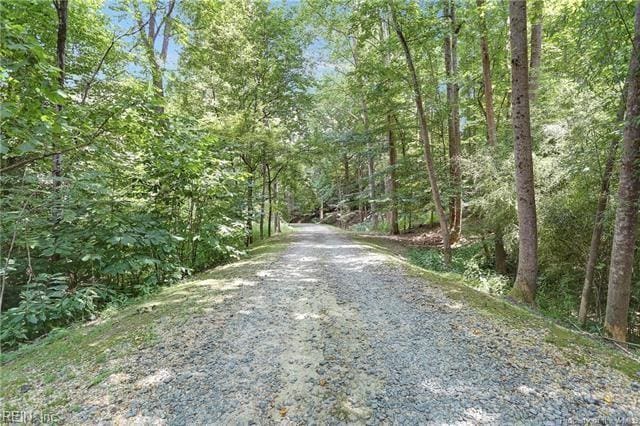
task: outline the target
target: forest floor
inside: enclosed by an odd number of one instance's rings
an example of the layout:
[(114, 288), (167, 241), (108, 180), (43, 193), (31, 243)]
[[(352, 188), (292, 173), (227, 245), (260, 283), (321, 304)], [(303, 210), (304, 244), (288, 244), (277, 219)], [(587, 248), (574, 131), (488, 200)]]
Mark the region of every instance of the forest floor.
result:
[(170, 288), (144, 302), (51, 337), (17, 352), (2, 368), (2, 401), (4, 409), (55, 414), (58, 422), (120, 424), (301, 424), (376, 423), (408, 424), (428, 423), (437, 424), (565, 424), (585, 420), (631, 423), (640, 421), (640, 365), (609, 347), (555, 326), (524, 310), (424, 272), (331, 226), (299, 225), (293, 233), (258, 247), (248, 259), (218, 268)]

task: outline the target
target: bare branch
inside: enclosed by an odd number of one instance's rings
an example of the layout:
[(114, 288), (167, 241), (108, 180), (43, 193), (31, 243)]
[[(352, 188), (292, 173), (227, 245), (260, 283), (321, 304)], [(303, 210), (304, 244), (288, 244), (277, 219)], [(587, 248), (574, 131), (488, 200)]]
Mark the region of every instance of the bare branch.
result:
[(134, 35), (143, 30), (145, 25), (147, 25), (148, 21), (143, 23), (136, 28), (117, 36), (114, 35), (111, 42), (109, 46), (105, 51), (91, 76), (87, 82), (83, 91), (81, 101), (81, 105), (85, 104), (91, 86), (95, 81), (96, 77), (103, 65), (108, 55), (115, 45), (117, 41), (121, 40), (122, 38)]

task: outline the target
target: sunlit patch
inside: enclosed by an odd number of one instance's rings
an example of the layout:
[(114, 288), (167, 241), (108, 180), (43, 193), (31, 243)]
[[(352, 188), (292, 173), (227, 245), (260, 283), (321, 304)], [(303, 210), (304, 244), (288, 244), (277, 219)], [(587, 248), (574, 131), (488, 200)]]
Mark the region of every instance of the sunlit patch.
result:
[(236, 312), (238, 313), (237, 314), (249, 315), (253, 314), (253, 311), (249, 310), (240, 310)]
[(99, 407), (104, 406), (106, 406), (110, 404), (110, 395), (106, 393), (101, 393), (103, 394), (95, 395), (86, 401), (85, 405), (91, 406), (89, 405), (94, 405)]
[(339, 249), (345, 249), (362, 248), (362, 245), (350, 244), (335, 245), (319, 244), (304, 243), (296, 244), (296, 245), (304, 248), (321, 249), (325, 249), (333, 251)]
[(298, 313), (294, 315), (294, 318), (297, 320), (304, 320), (309, 318), (312, 319), (319, 319), (320, 317), (319, 315), (312, 313), (307, 313), (309, 312), (305, 313)]
[(241, 287), (250, 286), (254, 286), (258, 283), (256, 281), (237, 279), (229, 280), (231, 281), (225, 281), (223, 285), (219, 280), (215, 280), (211, 279), (200, 282), (199, 285), (217, 286), (219, 290), (233, 290)]
[(131, 377), (129, 374), (123, 373), (114, 373), (109, 376), (107, 380), (108, 385), (109, 384), (113, 384), (115, 385), (128, 382), (129, 381)]
[(165, 369), (161, 369), (152, 374), (137, 381), (134, 386), (137, 388), (149, 387), (150, 386), (155, 386), (173, 377), (172, 373)]
[(525, 395), (528, 395), (534, 392), (534, 389), (531, 388), (525, 385), (521, 385), (516, 389), (520, 392)]
[(196, 281), (192, 284), (194, 285), (199, 286), (212, 286), (221, 284), (222, 281), (221, 280), (213, 279), (206, 279), (202, 280)]
[(454, 302), (450, 303), (446, 303), (445, 306), (450, 309), (453, 310), (460, 310), (464, 308), (464, 307), (461, 303), (457, 302)]
[(479, 423), (493, 423), (497, 420), (495, 415), (490, 414), (479, 408), (467, 408), (465, 411), (465, 415), (474, 421), (474, 424)]
[(319, 260), (317, 257), (313, 256), (296, 256), (298, 255), (294, 256), (296, 262), (318, 262)]
[(167, 421), (159, 417), (145, 416), (141, 415), (137, 415), (133, 417), (116, 416), (114, 419), (114, 424), (119, 425), (166, 425)]

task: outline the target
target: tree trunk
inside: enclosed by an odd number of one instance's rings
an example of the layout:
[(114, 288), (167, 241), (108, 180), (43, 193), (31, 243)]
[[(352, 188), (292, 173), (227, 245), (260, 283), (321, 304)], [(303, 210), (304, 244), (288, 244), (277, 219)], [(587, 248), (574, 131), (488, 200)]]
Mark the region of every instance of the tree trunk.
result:
[(485, 111), (487, 130), (487, 140), (490, 147), (494, 149), (497, 145), (497, 129), (493, 101), (493, 94), (490, 59), (490, 54), (488, 45), (485, 12), (484, 0), (477, 0), (477, 5), (479, 9), (480, 17), (481, 36), (480, 40), (482, 60), (483, 78), (483, 85), (485, 101)]
[(623, 139), (622, 160), (619, 181), (618, 204), (616, 213), (609, 277), (607, 301), (605, 320), (605, 332), (613, 338), (621, 342), (626, 342), (628, 323), (628, 312), (630, 297), (636, 235), (640, 190), (640, 126), (637, 122), (640, 118), (640, 62), (638, 56), (640, 52), (640, 3), (636, 3), (635, 16), (635, 33), (633, 43), (633, 51), (629, 67), (627, 104), (626, 109), (626, 121)]
[(450, 221), (451, 229), (450, 240), (453, 245), (459, 238), (461, 231), (461, 181), (460, 158), (460, 147), (461, 143), (459, 109), (459, 87), (457, 81), (457, 27), (455, 15), (455, 3), (451, 0), (445, 0), (444, 16), (449, 20), (448, 32), (444, 42), (445, 69), (447, 78), (447, 98), (449, 110), (448, 123), (449, 155), (451, 185), (453, 189), (453, 194), (450, 204)]
[(165, 67), (167, 59), (169, 43), (172, 32), (172, 24), (173, 18), (171, 16), (175, 6), (175, 0), (169, 0), (166, 7), (165, 22), (164, 26), (163, 39), (160, 58), (161, 58), (162, 64)]
[(363, 106), (363, 119), (365, 131), (367, 139), (367, 155), (368, 177), (369, 200), (370, 212), (374, 229), (378, 228), (378, 220), (375, 202), (375, 166), (374, 153), (371, 144), (371, 139), (370, 135), (368, 113), (366, 101), (363, 98), (362, 102)]
[(399, 234), (397, 196), (397, 185), (396, 172), (397, 154), (395, 144), (395, 139), (393, 129), (393, 118), (391, 114), (387, 114), (388, 135), (389, 167), (389, 184), (388, 188), (389, 192), (389, 198), (391, 201), (388, 218), (390, 227), (390, 232), (393, 236)]
[[(361, 100), (363, 126), (366, 139), (368, 178), (368, 187), (370, 212), (372, 216), (373, 226), (374, 230), (378, 225), (378, 221), (375, 204), (375, 161), (374, 154), (371, 142), (369, 122), (368, 107), (365, 95), (363, 93)], [(358, 68), (359, 60), (357, 49), (357, 40), (350, 36), (349, 42), (355, 67)], [(364, 87), (364, 82), (360, 77), (360, 83), (361, 87)]]
[[(276, 209), (274, 217), (275, 232), (277, 233), (281, 233), (280, 216), (279, 211), (276, 207)], [(274, 194), (273, 194), (277, 204), (278, 194), (277, 182), (274, 182), (274, 190), (273, 188)]]
[[(585, 274), (578, 317), (579, 324), (583, 327), (586, 323), (594, 276), (595, 268), (597, 263), (604, 225), (604, 218), (610, 193), (610, 182), (616, 158), (619, 142), (619, 138), (615, 135), (610, 143), (599, 193), (590, 247), (585, 268)], [(624, 120), (624, 116), (626, 104), (627, 90), (623, 90), (622, 101), (616, 117), (616, 123), (620, 123)]]
[(266, 177), (266, 165), (263, 164), (262, 173), (262, 186), (261, 190), (260, 219), (260, 240), (264, 239), (265, 206), (266, 198), (266, 188), (267, 184)]
[(394, 10), (391, 7), (391, 21), (404, 51), (407, 66), (413, 90), (419, 123), (420, 137), (423, 147), (424, 158), (427, 168), (433, 200), (438, 214), (443, 242), (444, 256), (444, 260), (445, 266), (449, 267), (451, 260), (451, 253), (449, 232), (447, 216), (444, 210), (438, 186), (437, 177), (431, 151), (430, 141), (430, 137), (423, 104), (421, 88), (419, 78), (416, 70), (414, 66), (412, 56), (404, 35), (400, 27)]
[(503, 235), (502, 232), (497, 230), (494, 235), (495, 266), (496, 272), (502, 275), (507, 275), (507, 268), (506, 264), (507, 258), (507, 254), (504, 245)]
[[(156, 31), (160, 28), (156, 28), (156, 20), (157, 6), (152, 4), (150, 7), (147, 33), (141, 30), (140, 35), (149, 64), (152, 81), (156, 97), (156, 100), (159, 104), (155, 106), (155, 111), (159, 114), (165, 113), (162, 103), (164, 99), (163, 70), (163, 66), (167, 58), (169, 42), (171, 35), (172, 14), (175, 4), (174, 0), (170, 0), (167, 4), (166, 11), (162, 18), (165, 23), (161, 50), (159, 59), (155, 48)], [(136, 19), (141, 29), (144, 25), (140, 11), (136, 2), (133, 3), (136, 10)]]
[(538, 88), (542, 49), (542, 33), (543, 11), (544, 5), (543, 0), (534, 0), (532, 4), (532, 15), (531, 38), (530, 42), (531, 44), (529, 78), (529, 96), (531, 102), (535, 101), (537, 94)]
[(273, 204), (272, 197), (272, 186), (271, 179), (270, 168), (267, 163), (266, 169), (267, 175), (268, 197), (268, 217), (267, 232), (267, 236), (270, 237), (272, 233), (272, 208)]
[(344, 177), (344, 188), (343, 192), (344, 202), (345, 206), (347, 206), (349, 202), (350, 198), (350, 193), (351, 189), (349, 163), (349, 157), (345, 154), (343, 155)]
[(515, 163), (515, 171), (517, 198), (519, 245), (518, 267), (513, 292), (514, 297), (530, 304), (534, 303), (537, 284), (537, 226), (532, 151), (532, 141), (530, 125), (530, 114), (528, 84), (527, 43), (527, 21), (526, 2), (519, 0), (510, 0), (509, 6), (512, 77), (512, 121), (514, 137)]
[[(58, 85), (60, 90), (64, 90), (65, 84), (65, 67), (68, 11), (68, 0), (55, 0), (54, 4), (57, 14), (58, 20), (56, 50), (56, 65), (59, 69), (58, 74)], [(52, 155), (52, 178), (53, 192), (57, 193), (61, 187), (62, 169), (62, 154), (59, 150)], [(56, 195), (52, 212), (54, 224), (58, 224), (62, 218), (61, 200)], [(61, 103), (55, 106), (58, 113), (61, 119), (63, 107)], [(59, 147), (54, 146), (54, 151)]]
[(254, 180), (253, 171), (251, 171), (248, 179), (246, 201), (247, 205), (246, 218), (246, 241), (245, 245), (248, 247), (253, 241), (253, 203), (253, 190)]
[(358, 194), (357, 207), (358, 211), (358, 215), (360, 222), (362, 222), (364, 217), (364, 213), (365, 213), (362, 201), (362, 196), (363, 190), (360, 185), (362, 175), (361, 172), (360, 167), (357, 167), (356, 170), (355, 183), (356, 181), (356, 193)]
[[(487, 37), (486, 19), (485, 16), (486, 9), (484, 0), (477, 0), (477, 6), (479, 10), (480, 18), (480, 28), (481, 34), (480, 43), (482, 60), (483, 80), (483, 88), (485, 100), (485, 112), (487, 131), (487, 140), (488, 144), (492, 150), (492, 154), (495, 162), (495, 152), (497, 145), (497, 127), (493, 99), (493, 93), (490, 58), (490, 54)], [(505, 275), (507, 272), (506, 264), (507, 254), (504, 246), (503, 235), (501, 229), (496, 229), (494, 233), (494, 243), (495, 265), (496, 272)]]

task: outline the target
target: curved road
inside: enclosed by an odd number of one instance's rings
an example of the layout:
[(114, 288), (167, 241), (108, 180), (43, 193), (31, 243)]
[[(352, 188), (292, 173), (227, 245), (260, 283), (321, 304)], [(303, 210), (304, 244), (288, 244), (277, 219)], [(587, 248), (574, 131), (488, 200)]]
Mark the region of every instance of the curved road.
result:
[(583, 365), (564, 358), (556, 348), (544, 342), (544, 330), (512, 329), (502, 320), (493, 319), (447, 297), (443, 292), (422, 279), (410, 276), (403, 267), (383, 255), (350, 240), (348, 236), (328, 226), (300, 225), (287, 248), (268, 262), (255, 262), (218, 289), (223, 294), (217, 305), (179, 323), (158, 323), (159, 343), (118, 362), (122, 372), (93, 389), (70, 422), (155, 424), (425, 424), (564, 424), (577, 420), (640, 421), (639, 391), (630, 379), (616, 371), (595, 365)]

